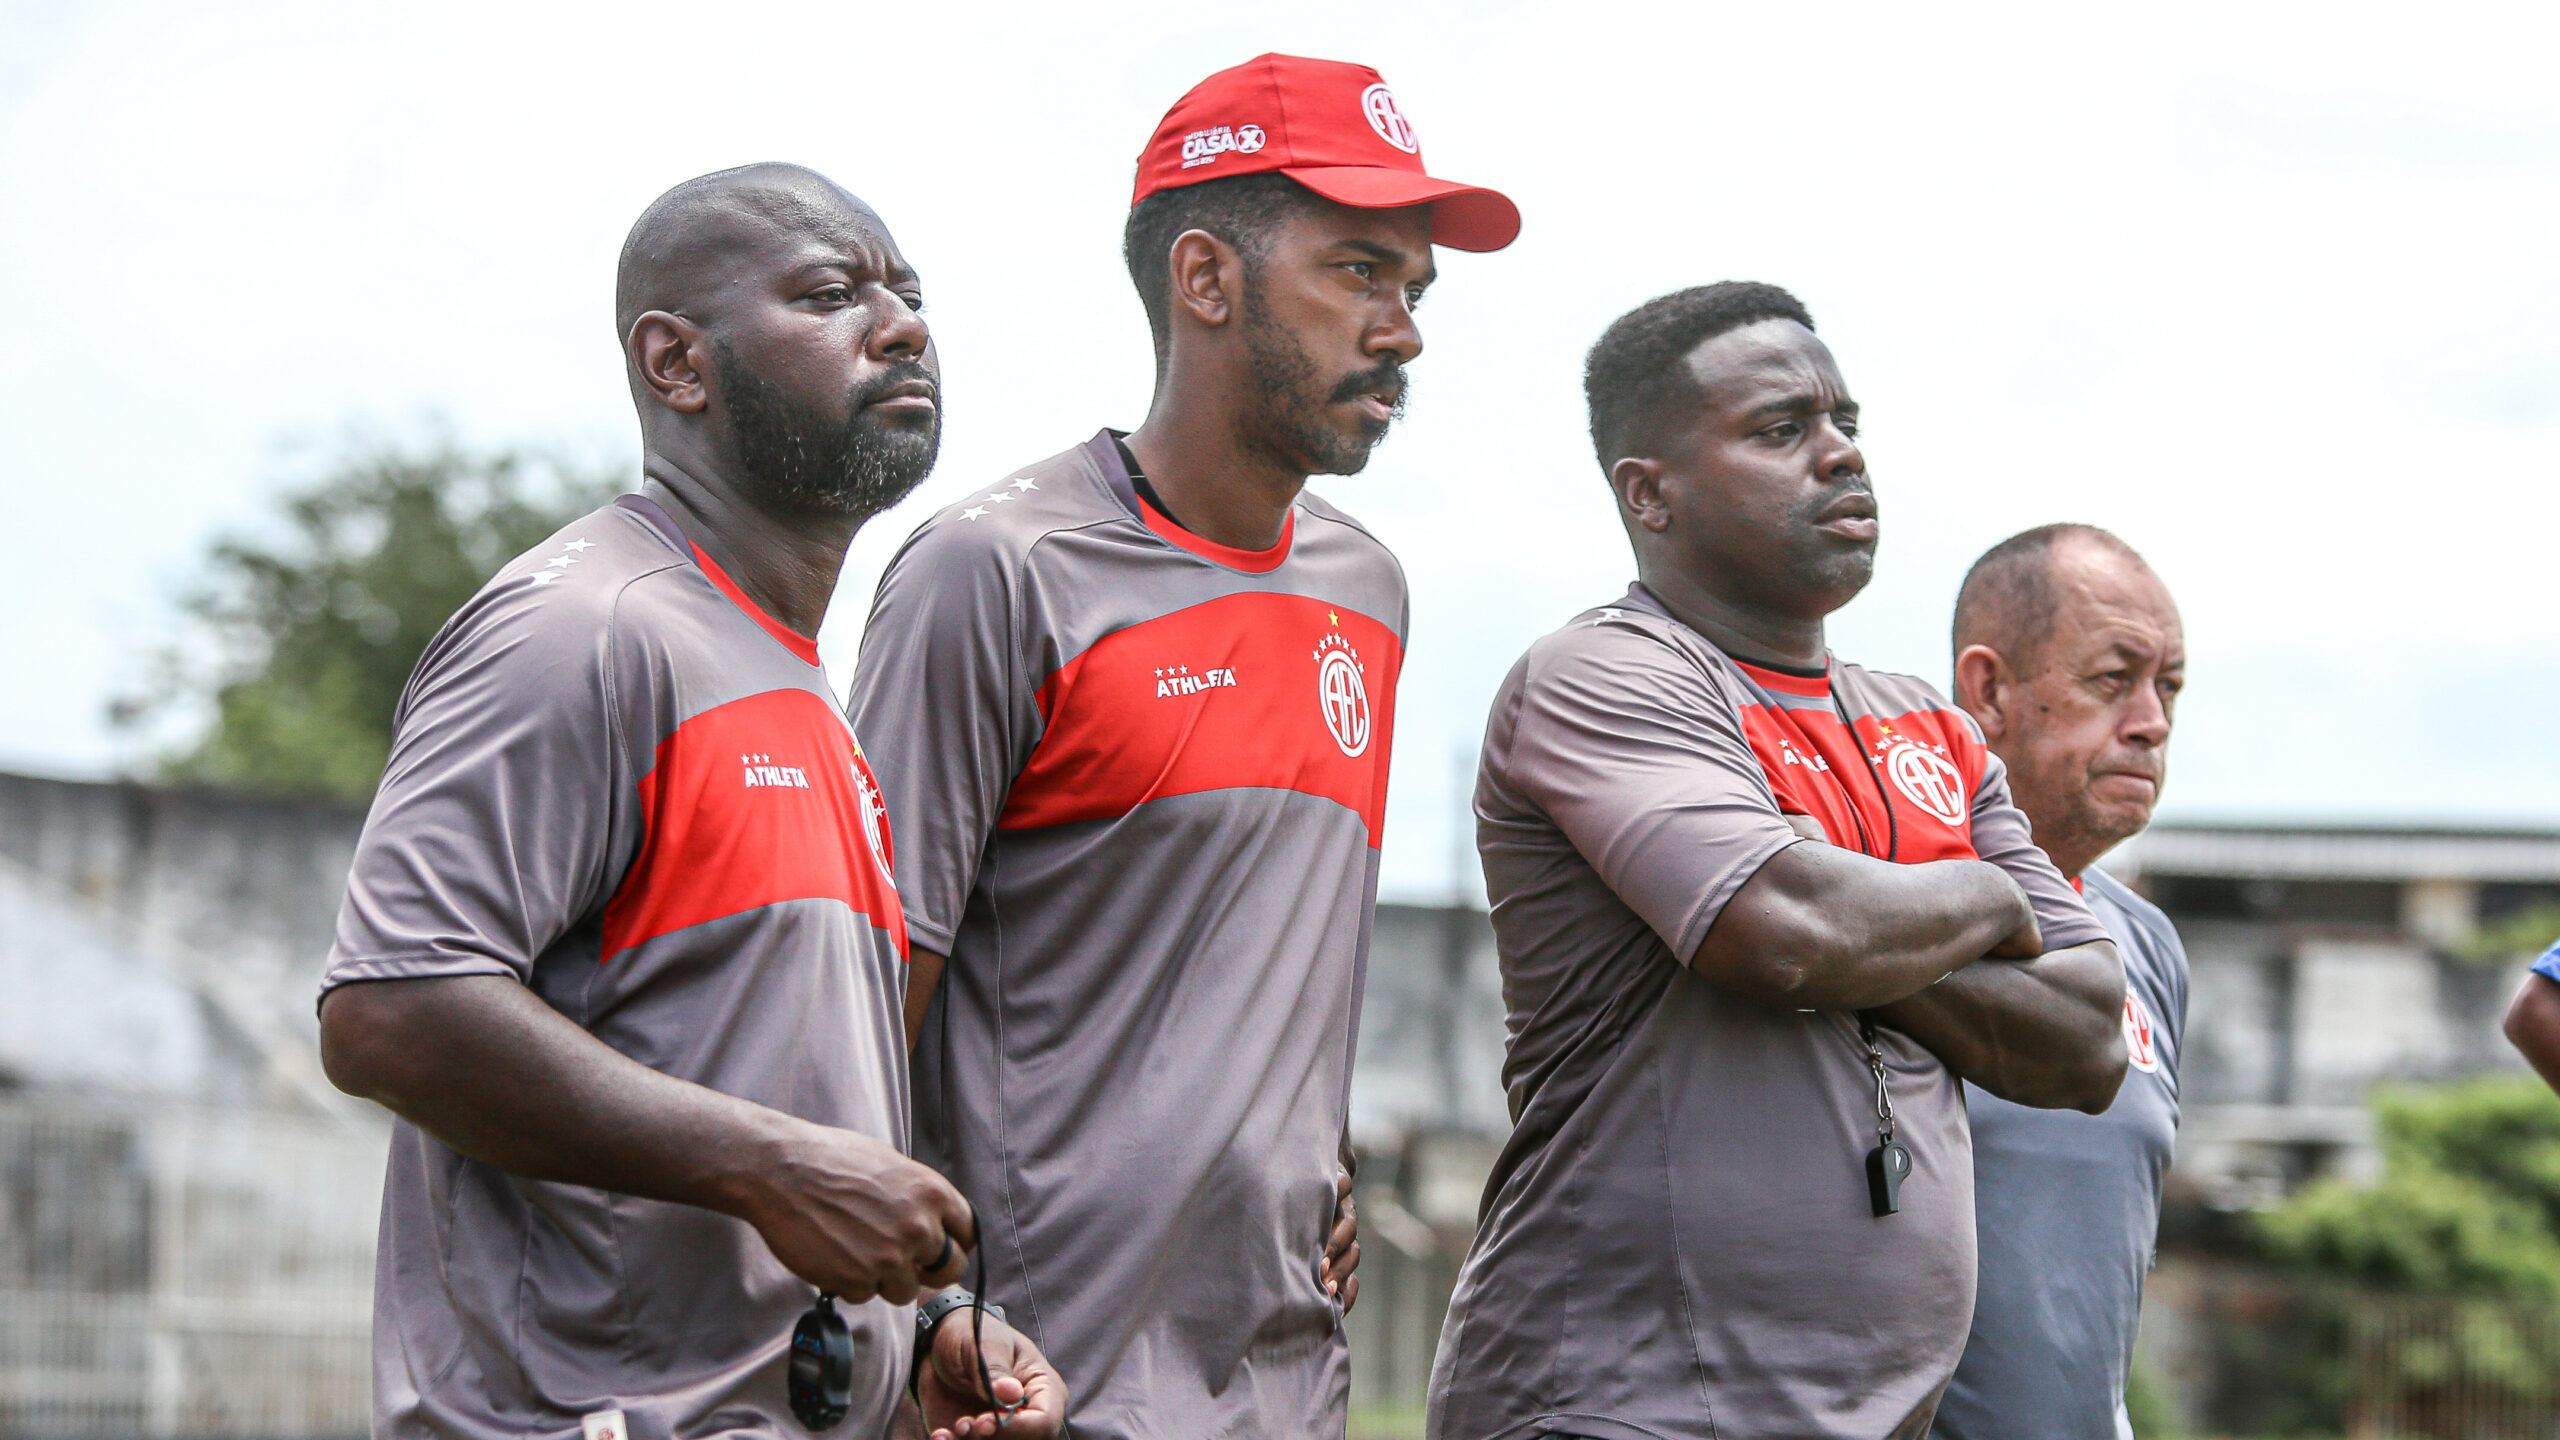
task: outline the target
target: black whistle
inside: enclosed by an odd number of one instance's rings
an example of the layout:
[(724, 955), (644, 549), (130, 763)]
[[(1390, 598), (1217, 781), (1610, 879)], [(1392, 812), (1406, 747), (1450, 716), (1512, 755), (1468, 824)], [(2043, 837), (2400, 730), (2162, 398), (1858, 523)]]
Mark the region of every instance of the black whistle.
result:
[(790, 1409), (803, 1425), (813, 1431), (830, 1428), (842, 1421), (850, 1410), (854, 1375), (854, 1346), (849, 1324), (836, 1309), (832, 1295), (821, 1292), (811, 1310), (802, 1315), (792, 1334), (787, 1380)]
[(1897, 1142), (1885, 1141), (1867, 1156), (1867, 1170), (1873, 1215), (1879, 1218), (1899, 1212), (1899, 1186), (1912, 1170), (1913, 1161), (1909, 1151)]

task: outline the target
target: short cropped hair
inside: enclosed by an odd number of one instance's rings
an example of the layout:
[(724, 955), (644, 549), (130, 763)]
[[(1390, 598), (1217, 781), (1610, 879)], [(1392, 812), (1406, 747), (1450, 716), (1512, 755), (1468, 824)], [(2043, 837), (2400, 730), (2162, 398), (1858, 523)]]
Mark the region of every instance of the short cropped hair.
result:
[(1168, 359), (1171, 334), (1170, 247), (1181, 234), (1197, 228), (1233, 246), (1244, 259), (1249, 280), (1256, 277), (1269, 255), (1271, 236), (1281, 224), (1318, 203), (1314, 193), (1284, 174), (1266, 172), (1218, 179), (1156, 192), (1133, 208), (1124, 227), (1123, 257), (1146, 311), (1159, 367)]
[(1780, 287), (1757, 282), (1728, 281), (1676, 291), (1647, 302), (1614, 321), (1588, 352), (1584, 380), (1593, 445), (1603, 472), (1652, 438), (1651, 423), (1673, 404), (1698, 394), (1684, 361), (1702, 343), (1728, 332), (1770, 319), (1789, 319), (1812, 331), (1815, 322), (1799, 299)]
[(2096, 526), (2067, 522), (2036, 526), (1991, 546), (1969, 569), (1960, 587), (1952, 623), (1951, 648), (1957, 654), (1976, 643), (1992, 647), (2023, 675), (2041, 674), (2041, 640), (2056, 603), (2052, 552), (2065, 540), (2086, 541), (2147, 568), (2147, 562), (2119, 536)]

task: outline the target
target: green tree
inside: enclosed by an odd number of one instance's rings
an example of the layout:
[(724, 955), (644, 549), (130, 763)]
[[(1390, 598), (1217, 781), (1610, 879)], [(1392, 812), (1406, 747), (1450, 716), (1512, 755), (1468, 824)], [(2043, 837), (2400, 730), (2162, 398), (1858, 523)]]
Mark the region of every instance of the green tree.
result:
[(2339, 1415), (2364, 1417), (2356, 1432), (2458, 1437), (2548, 1434), (2560, 1390), (2560, 1100), (2532, 1076), (2492, 1076), (2444, 1086), (2383, 1088), (2372, 1099), (2386, 1166), (2380, 1183), (2362, 1188), (2332, 1179), (2314, 1183), (2260, 1219), (2259, 1232), (2273, 1259), (2313, 1275), (2349, 1282), (2328, 1292), (2322, 1327), (2337, 1332), (2336, 1371), (2322, 1392), (2342, 1402)]
[(147, 692), (116, 702), (110, 718), (133, 727), (174, 703), (201, 702), (205, 716), (201, 731), (160, 755), (153, 769), (164, 780), (360, 802), (371, 795), (387, 759), (393, 710), (412, 669), (437, 630), (500, 566), (622, 488), (608, 475), (526, 451), (471, 452), (447, 440), (420, 448), (368, 443), (346, 450), (315, 482), (282, 496), (277, 538), (226, 537), (212, 544), (202, 578), (182, 603), (206, 643), (163, 651)]
[(2445, 1086), (2381, 1088), (2372, 1098), (2386, 1170), (2379, 1184), (2363, 1188), (2332, 1179), (2314, 1183), (2260, 1218), (2260, 1231), (2273, 1257), (2293, 1267), (2384, 1289), (2431, 1296), (2494, 1298), (2560, 1305), (2560, 1100), (2532, 1076), (2493, 1076)]

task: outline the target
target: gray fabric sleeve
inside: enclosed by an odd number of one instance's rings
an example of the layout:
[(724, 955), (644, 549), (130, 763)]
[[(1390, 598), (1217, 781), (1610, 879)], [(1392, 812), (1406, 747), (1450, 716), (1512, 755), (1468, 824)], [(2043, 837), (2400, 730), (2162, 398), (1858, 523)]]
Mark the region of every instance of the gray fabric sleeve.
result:
[(2012, 802), (2002, 759), (1985, 749), (1983, 774), (1971, 804), (1971, 838), (1978, 857), (2003, 869), (2028, 896), (2045, 950), (2057, 950), (2110, 938), (2082, 899), (2032, 839), (2030, 821)]
[(1694, 664), (1633, 627), (1602, 623), (1543, 659), (1528, 676), (1520, 699), (1511, 749), (1512, 782), (1550, 817), (1613, 892), (1667, 942), (1682, 963), (1689, 963), (1724, 905), (1772, 855), (1799, 839), (1783, 819), (1730, 702)]
[[(612, 861), (618, 818), (635, 783), (614, 702), (610, 629), (613, 601), (501, 581), (470, 601), (427, 650), (401, 701), (389, 763), (360, 837), (322, 991), (353, 981), (491, 974), (530, 978), (536, 958), (604, 903), (619, 876)], [(593, 624), (581, 624), (573, 609), (591, 610)]]
[(887, 799), (895, 842), (895, 876), (912, 941), (947, 956), (1005, 799), (1040, 727), (1019, 656), (1019, 585), (1013, 557), (983, 534), (938, 518), (912, 537), (883, 573), (866, 628), (848, 701), (848, 716)]

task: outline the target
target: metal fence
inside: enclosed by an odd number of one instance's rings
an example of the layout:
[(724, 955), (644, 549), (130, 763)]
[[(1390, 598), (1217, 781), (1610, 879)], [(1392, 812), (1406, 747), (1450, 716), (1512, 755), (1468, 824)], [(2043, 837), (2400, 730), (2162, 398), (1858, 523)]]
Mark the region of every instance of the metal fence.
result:
[(2346, 1306), (2344, 1331), (2349, 1380), (2347, 1433), (2356, 1440), (2427, 1437), (2431, 1440), (2553, 1440), (2560, 1435), (2560, 1314), (2494, 1303), (2363, 1297)]
[(369, 1428), (369, 1305), (385, 1131), (268, 1113), (131, 1108), (21, 1098), (0, 1100), (0, 1434), (34, 1436), (256, 1437), (262, 1440), (360, 1436)]

